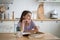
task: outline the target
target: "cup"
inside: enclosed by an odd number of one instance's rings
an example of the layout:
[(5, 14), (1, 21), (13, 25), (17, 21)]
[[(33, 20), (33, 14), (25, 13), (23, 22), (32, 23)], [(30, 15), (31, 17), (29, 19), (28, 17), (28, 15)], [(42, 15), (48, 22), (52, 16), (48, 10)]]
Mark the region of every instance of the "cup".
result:
[(18, 31), (20, 32), (17, 32), (17, 37), (22, 37), (22, 32)]

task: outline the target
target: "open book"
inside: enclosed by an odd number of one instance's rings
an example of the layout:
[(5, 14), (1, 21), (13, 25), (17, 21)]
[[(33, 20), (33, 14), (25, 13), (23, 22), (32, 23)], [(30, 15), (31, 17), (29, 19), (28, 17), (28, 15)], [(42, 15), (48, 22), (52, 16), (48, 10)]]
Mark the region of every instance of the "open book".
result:
[(24, 36), (28, 36), (32, 33), (28, 32), (23, 32), (22, 35)]

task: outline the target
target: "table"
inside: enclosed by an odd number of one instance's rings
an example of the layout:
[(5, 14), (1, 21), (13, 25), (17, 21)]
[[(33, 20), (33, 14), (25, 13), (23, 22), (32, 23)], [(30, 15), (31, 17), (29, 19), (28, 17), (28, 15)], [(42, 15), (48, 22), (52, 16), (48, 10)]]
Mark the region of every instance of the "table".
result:
[(17, 38), (17, 40), (43, 40), (54, 39), (60, 39), (60, 38), (57, 37), (49, 33), (45, 33), (44, 35), (43, 33), (43, 36), (39, 38), (34, 38), (22, 37)]
[(55, 36), (50, 33), (45, 33), (43, 34), (44, 36), (40, 38), (33, 38), (23, 37), (25, 36), (21, 37), (17, 37), (15, 33), (0, 33), (0, 40), (43, 40), (54, 39), (60, 39), (60, 38), (59, 38)]

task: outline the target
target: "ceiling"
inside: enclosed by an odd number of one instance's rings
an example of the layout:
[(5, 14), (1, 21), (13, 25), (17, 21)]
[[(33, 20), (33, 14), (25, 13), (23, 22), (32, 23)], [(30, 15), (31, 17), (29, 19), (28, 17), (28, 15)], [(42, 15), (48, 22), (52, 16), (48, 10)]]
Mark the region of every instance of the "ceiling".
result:
[(0, 0), (0, 4), (12, 4), (13, 2), (13, 0)]

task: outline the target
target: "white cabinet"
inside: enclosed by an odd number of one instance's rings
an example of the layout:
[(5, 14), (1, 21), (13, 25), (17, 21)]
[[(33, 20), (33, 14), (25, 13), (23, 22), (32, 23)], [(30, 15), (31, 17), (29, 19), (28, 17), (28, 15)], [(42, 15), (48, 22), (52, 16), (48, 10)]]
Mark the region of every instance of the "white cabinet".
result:
[(0, 33), (14, 33), (14, 22), (12, 21), (2, 21), (4, 22), (0, 23)]
[(60, 37), (60, 21), (55, 22), (57, 21), (34, 21), (37, 26), (40, 26), (38, 28), (40, 32), (52, 33), (53, 34), (59, 37)]

